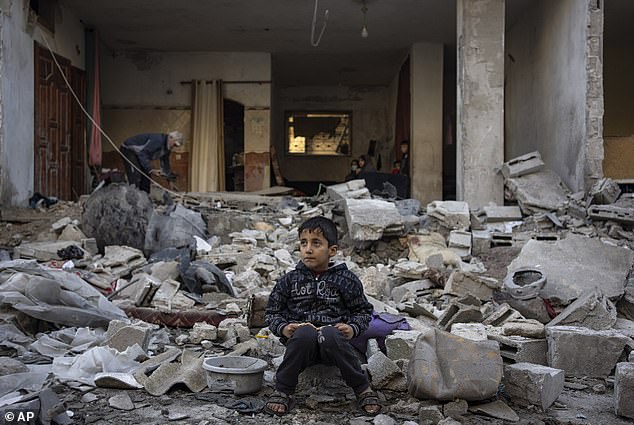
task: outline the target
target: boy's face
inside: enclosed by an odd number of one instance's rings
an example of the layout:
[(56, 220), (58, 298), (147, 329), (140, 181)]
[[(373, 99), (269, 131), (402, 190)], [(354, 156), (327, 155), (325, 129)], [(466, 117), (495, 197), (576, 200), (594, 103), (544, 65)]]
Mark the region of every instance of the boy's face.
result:
[(321, 231), (318, 229), (312, 230), (304, 229), (300, 235), (300, 253), (304, 264), (310, 269), (316, 272), (322, 272), (328, 269), (329, 258), (336, 254), (337, 249), (337, 245), (328, 246), (328, 242)]

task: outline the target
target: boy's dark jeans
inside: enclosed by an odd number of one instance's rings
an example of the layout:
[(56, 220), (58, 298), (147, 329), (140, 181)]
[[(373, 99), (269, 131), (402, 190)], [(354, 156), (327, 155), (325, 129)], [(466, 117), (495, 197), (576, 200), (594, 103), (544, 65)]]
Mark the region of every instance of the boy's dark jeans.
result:
[(367, 376), (361, 368), (361, 363), (352, 346), (334, 326), (325, 326), (318, 331), (311, 326), (302, 326), (297, 329), (286, 344), (286, 353), (276, 375), (276, 389), (286, 394), (294, 393), (300, 373), (310, 366), (319, 363), (329, 365), (334, 365), (338, 367), (345, 382), (358, 394), (369, 387), (369, 382)]

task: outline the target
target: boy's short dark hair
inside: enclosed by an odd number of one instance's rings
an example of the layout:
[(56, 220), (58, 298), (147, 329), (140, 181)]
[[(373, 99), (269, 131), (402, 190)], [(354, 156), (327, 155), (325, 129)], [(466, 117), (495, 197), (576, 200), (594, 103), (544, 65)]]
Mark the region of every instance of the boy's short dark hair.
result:
[(400, 143), (400, 145), (405, 145), (409, 146), (409, 140), (402, 140)]
[(298, 233), (301, 237), (301, 233), (305, 230), (313, 231), (319, 229), (327, 241), (329, 246), (337, 245), (338, 241), (337, 231), (335, 223), (331, 220), (327, 218), (322, 216), (318, 216), (309, 219), (302, 223), (298, 230)]

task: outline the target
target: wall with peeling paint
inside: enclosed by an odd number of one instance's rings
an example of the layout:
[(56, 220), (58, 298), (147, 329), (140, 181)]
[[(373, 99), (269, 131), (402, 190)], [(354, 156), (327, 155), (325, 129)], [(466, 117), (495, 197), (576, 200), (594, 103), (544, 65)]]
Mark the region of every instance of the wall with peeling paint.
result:
[(584, 174), (586, 127), (586, 42), (587, 6), (586, 1), (570, 0), (537, 0), (527, 9), (527, 13), (512, 27), (507, 29), (505, 63), (506, 79), (505, 96), (505, 158), (509, 159), (534, 150), (539, 150), (547, 166), (559, 174), (565, 183), (574, 191), (584, 189)]
[[(282, 174), (288, 181), (343, 181), (350, 169), (350, 161), (367, 152), (370, 140), (378, 140), (377, 153), (381, 154), (382, 172), (391, 172), (391, 162), (394, 157), (394, 135), (393, 114), (388, 87), (358, 87), (336, 86), (334, 87), (296, 87), (282, 88), (276, 92), (275, 108), (272, 115), (273, 141), (277, 151)], [(342, 156), (289, 156), (285, 154), (285, 134), (284, 115), (285, 111), (352, 111), (352, 155)]]
[(33, 194), (34, 173), (34, 40), (44, 45), (45, 36), (53, 51), (71, 60), (73, 66), (84, 69), (84, 27), (71, 11), (62, 6), (63, 17), (58, 15), (54, 35), (34, 24), (27, 25), (26, 12), (23, 7), (24, 2), (15, 0), (2, 3), (3, 8), (0, 17), (0, 27), (2, 44), (1, 69), (2, 114), (0, 146), (0, 204), (20, 205), (25, 207), (27, 199)]

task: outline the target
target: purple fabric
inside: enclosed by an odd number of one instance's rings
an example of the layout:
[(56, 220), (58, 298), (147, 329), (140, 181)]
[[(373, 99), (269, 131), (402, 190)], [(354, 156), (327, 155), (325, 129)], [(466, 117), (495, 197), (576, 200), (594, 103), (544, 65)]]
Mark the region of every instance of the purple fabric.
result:
[(390, 334), (393, 330), (409, 330), (411, 329), (405, 318), (400, 316), (387, 313), (379, 313), (373, 311), (371, 320), (368, 329), (360, 335), (350, 340), (350, 342), (356, 349), (365, 354), (367, 347), (367, 343), (368, 339), (374, 338), (377, 340), (380, 350), (384, 353), (386, 352), (385, 341), (385, 337)]

